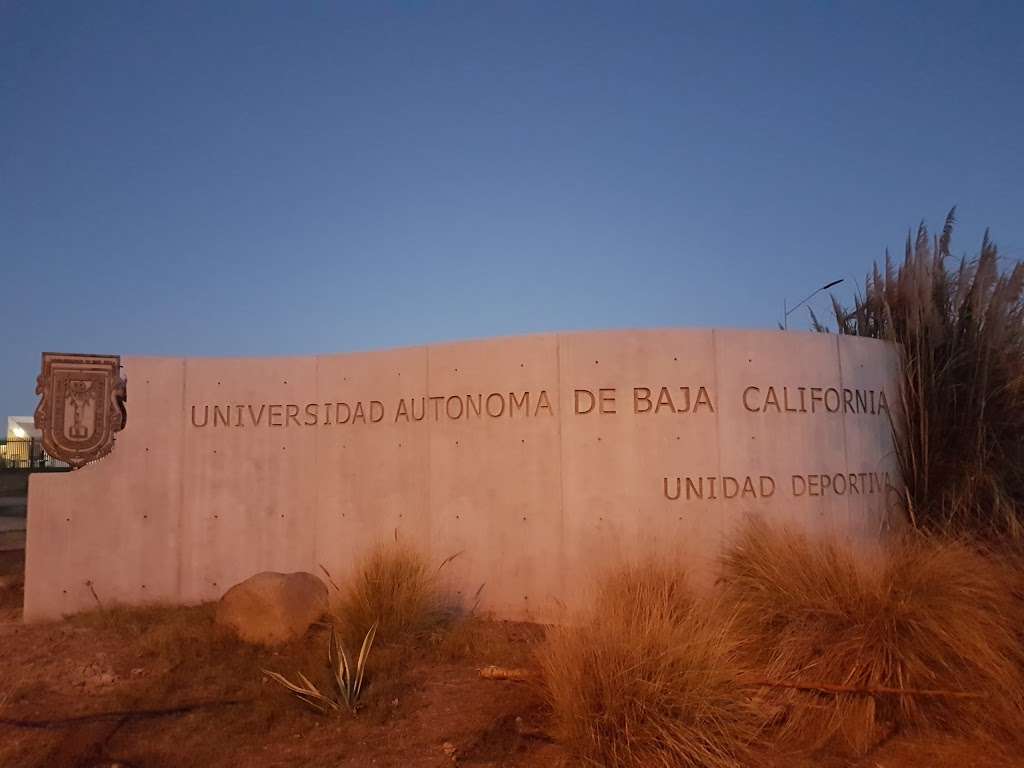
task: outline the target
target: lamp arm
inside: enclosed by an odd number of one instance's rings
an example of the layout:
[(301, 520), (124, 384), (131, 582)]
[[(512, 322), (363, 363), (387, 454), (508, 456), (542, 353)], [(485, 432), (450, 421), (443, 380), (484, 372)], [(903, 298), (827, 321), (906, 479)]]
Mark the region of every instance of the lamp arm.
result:
[(818, 293), (825, 289), (823, 288), (818, 288), (799, 303), (793, 306), (788, 309), (787, 316), (803, 305), (816, 295)]
[(806, 303), (818, 293), (839, 284), (843, 282), (842, 278), (828, 283), (820, 287), (814, 291), (799, 303), (788, 309), (786, 316), (794, 311)]

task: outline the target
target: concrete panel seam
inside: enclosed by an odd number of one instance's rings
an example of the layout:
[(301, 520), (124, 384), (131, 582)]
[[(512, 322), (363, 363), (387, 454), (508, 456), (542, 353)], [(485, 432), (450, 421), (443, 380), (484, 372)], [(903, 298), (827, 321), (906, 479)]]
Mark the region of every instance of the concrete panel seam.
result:
[[(183, 583), (185, 569), (183, 561), (187, 549), (185, 503), (186, 481), (185, 477), (186, 463), (186, 432), (181, 429), (178, 448), (178, 455), (179, 465), (178, 469), (179, 481), (178, 497), (176, 501), (177, 510), (177, 532), (178, 540), (176, 586), (176, 597), (181, 600), (184, 592)], [(181, 413), (185, 412), (187, 402), (188, 358), (182, 358), (181, 385)]]
[(565, 499), (564, 466), (564, 446), (562, 422), (566, 415), (561, 398), (563, 391), (563, 386), (561, 360), (561, 346), (562, 334), (555, 333), (557, 394), (558, 400), (558, 410), (557, 431), (559, 454), (558, 470), (559, 478), (559, 537), (559, 551), (563, 553), (559, 579), (559, 587), (560, 591), (564, 590), (566, 579), (565, 569), (567, 564), (564, 556), (566, 541)]

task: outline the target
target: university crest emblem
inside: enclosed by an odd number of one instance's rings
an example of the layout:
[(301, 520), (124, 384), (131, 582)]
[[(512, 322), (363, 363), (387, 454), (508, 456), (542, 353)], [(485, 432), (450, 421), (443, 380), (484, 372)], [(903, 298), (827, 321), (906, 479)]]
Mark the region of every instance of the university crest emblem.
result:
[(120, 356), (42, 353), (42, 371), (37, 380), (36, 394), (43, 396), (34, 414), (35, 426), (42, 431), (44, 450), (53, 458), (64, 461), (76, 469), (109, 453), (114, 443), (114, 434), (125, 426), (126, 382), (120, 377)]

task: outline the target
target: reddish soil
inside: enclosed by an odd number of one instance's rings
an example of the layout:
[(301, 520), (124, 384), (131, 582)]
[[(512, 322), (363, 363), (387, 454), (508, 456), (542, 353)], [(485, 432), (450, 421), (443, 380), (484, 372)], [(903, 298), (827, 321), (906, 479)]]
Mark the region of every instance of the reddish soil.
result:
[[(20, 553), (0, 555), (0, 641), (5, 670), (0, 680), (0, 766), (6, 768), (128, 766), (139, 768), (315, 766), (394, 766), (430, 768), (443, 766), (550, 767), (579, 764), (546, 736), (549, 725), (538, 690), (529, 684), (481, 679), (477, 670), (488, 664), (531, 668), (533, 647), (544, 635), (539, 626), (473, 619), (414, 646), (375, 648), (365, 707), (358, 716), (319, 716), (304, 708), (260, 672), (264, 667), (291, 676), (300, 669), (317, 682), (324, 680), (327, 632), (316, 626), (303, 640), (271, 651), (245, 646), (215, 628), (211, 607), (96, 612), (56, 623), (25, 625), (20, 622)], [(800, 760), (765, 754), (762, 766), (856, 766), (860, 768), (908, 768), (914, 765), (959, 768), (1024, 765), (996, 758), (989, 747), (935, 737), (895, 738), (859, 762), (824, 754)], [(129, 713), (76, 721), (72, 718), (112, 712)], [(143, 713), (192, 706), (177, 713)]]

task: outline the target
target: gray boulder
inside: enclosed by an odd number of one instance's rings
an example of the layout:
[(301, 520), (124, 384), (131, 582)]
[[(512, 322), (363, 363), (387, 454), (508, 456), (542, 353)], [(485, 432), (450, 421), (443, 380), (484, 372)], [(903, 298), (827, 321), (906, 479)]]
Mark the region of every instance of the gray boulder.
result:
[(283, 573), (261, 572), (230, 588), (220, 599), (216, 614), (216, 623), (229, 629), (245, 642), (267, 646), (282, 644), (302, 637), (313, 623), (319, 620), (328, 610), (328, 590), (319, 578), (308, 572)]

